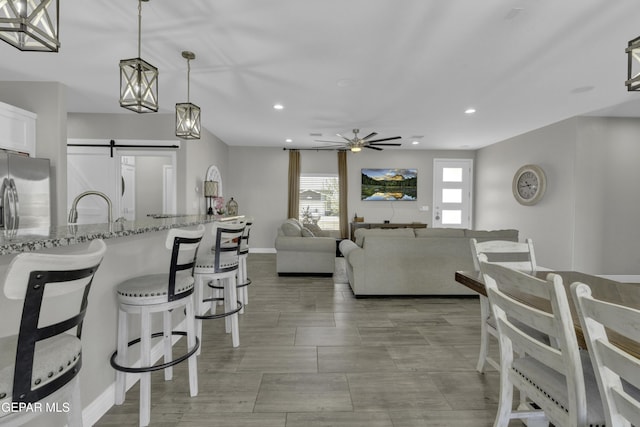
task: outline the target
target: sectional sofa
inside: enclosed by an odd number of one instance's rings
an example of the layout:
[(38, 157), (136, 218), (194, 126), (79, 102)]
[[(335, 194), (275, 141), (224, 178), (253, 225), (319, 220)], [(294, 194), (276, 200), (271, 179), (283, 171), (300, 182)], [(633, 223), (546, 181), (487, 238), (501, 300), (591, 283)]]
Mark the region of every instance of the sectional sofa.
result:
[(340, 243), (340, 249), (345, 258), (347, 274), (351, 288), (356, 296), (392, 295), (431, 295), (435, 296), (454, 295), (474, 295), (474, 292), (454, 280), (456, 270), (474, 270), (470, 244), (470, 239), (475, 237), (478, 241), (495, 240), (503, 240), (518, 241), (518, 230), (504, 230), (488, 231), (440, 228), (414, 229), (405, 229), (358, 229), (355, 233), (355, 242), (346, 239)]

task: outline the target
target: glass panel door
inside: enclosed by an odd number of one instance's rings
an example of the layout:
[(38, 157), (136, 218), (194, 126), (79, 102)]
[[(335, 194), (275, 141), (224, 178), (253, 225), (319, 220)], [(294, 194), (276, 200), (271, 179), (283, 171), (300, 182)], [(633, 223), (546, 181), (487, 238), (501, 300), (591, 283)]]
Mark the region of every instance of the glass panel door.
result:
[(434, 159), (434, 170), (433, 211), (432, 223), (433, 227), (466, 228), (471, 228), (472, 173), (473, 159)]

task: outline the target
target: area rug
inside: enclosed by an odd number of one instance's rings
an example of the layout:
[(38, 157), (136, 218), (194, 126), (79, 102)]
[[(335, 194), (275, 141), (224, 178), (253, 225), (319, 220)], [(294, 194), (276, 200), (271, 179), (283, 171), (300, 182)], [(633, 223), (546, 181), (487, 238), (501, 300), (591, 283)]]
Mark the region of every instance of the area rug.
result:
[(333, 280), (335, 284), (348, 284), (348, 279), (346, 271), (346, 265), (345, 267), (346, 260), (342, 257), (335, 257), (335, 268), (333, 276)]

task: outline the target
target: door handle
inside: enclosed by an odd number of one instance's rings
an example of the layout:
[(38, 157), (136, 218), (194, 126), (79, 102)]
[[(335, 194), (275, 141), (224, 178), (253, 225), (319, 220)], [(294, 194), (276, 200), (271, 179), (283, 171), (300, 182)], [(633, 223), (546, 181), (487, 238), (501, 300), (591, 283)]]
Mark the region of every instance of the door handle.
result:
[(11, 192), (13, 196), (13, 200), (12, 219), (13, 225), (12, 223), (12, 228), (16, 229), (19, 228), (19, 204), (18, 191), (15, 184), (14, 179), (9, 180)]
[(9, 221), (10, 212), (11, 206), (10, 208), (8, 197), (9, 199), (9, 182), (7, 178), (4, 178), (0, 192), (0, 207), (2, 211), (0, 217), (0, 224), (6, 228), (7, 224)]

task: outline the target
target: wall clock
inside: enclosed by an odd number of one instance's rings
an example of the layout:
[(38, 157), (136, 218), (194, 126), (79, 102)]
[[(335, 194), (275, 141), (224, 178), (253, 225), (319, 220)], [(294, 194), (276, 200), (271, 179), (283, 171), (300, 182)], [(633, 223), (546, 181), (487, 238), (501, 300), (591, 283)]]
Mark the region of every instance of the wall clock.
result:
[(518, 169), (513, 178), (512, 187), (513, 194), (515, 198), (520, 204), (529, 206), (535, 204), (541, 200), (544, 195), (546, 188), (546, 177), (544, 172), (540, 166), (528, 164), (530, 165), (525, 165)]

